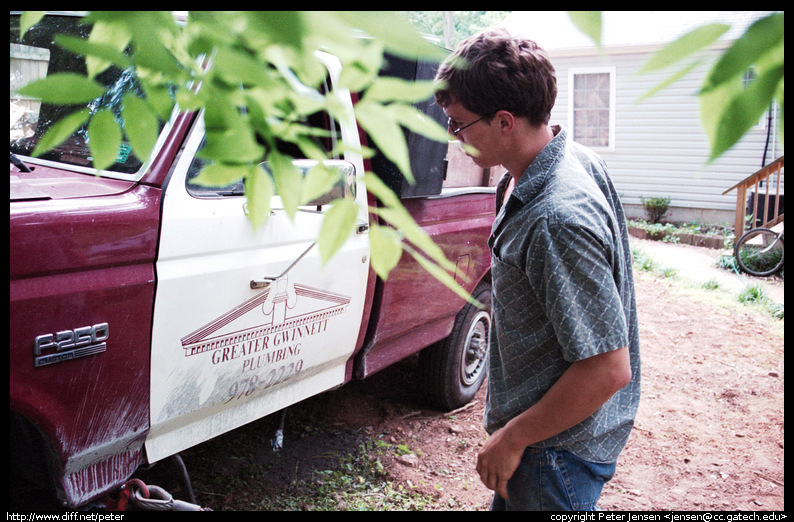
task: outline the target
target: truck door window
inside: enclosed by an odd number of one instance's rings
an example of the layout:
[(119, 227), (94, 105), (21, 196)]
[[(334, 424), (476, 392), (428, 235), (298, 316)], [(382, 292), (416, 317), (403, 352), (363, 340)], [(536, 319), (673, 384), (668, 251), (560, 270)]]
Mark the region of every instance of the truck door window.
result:
[[(340, 130), (336, 121), (326, 111), (319, 111), (308, 116), (298, 123), (317, 130), (316, 143), (333, 159), (339, 159), (341, 152), (338, 151), (337, 144), (341, 142)], [(244, 183), (241, 178), (223, 186), (214, 186), (198, 185), (194, 181), (202, 169), (208, 165), (208, 161), (197, 156), (193, 160), (188, 170), (186, 181), (188, 191), (194, 196), (201, 197), (244, 196)], [(292, 142), (277, 140), (277, 147), (279, 151), (291, 157), (299, 159), (305, 157), (300, 148)], [(320, 91), (324, 93), (329, 91), (327, 79)], [(305, 164), (298, 166), (305, 171)]]

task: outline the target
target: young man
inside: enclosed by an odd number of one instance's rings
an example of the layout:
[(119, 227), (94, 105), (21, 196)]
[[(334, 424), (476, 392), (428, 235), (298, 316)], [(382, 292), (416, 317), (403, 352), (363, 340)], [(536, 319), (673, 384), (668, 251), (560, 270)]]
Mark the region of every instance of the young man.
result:
[(449, 119), (449, 130), (462, 142), (480, 151), (473, 159), (482, 168), (502, 165), (514, 179), (514, 188), (501, 204), (491, 235), (493, 295), (488, 394), (484, 418), (485, 428), (491, 435), (478, 455), (477, 470), (484, 484), (495, 492), (492, 509), (595, 509), (604, 483), (613, 476), (617, 459), (631, 430), (639, 399), (640, 372), (638, 331), (630, 251), (623, 209), (602, 161), (592, 152), (573, 142), (564, 130), (548, 123), (557, 94), (555, 71), (545, 52), (532, 42), (496, 29), (467, 39), (440, 68), (436, 79), (444, 84), (435, 97)]

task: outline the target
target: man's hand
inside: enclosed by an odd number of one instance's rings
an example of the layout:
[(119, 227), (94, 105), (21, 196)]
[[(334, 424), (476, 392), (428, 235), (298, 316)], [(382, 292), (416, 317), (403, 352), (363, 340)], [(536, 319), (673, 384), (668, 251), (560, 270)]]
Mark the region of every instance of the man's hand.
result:
[(504, 499), (508, 499), (507, 488), (508, 480), (515, 472), (520, 463), (525, 447), (520, 445), (516, 448), (511, 439), (507, 425), (491, 435), (479, 453), (476, 468), (484, 485), (497, 493)]

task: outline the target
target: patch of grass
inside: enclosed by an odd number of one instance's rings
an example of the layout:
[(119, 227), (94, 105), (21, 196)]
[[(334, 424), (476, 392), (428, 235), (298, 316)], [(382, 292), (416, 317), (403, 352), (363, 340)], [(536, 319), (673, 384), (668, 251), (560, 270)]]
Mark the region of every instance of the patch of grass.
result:
[(739, 268), (734, 255), (730, 254), (722, 254), (717, 260), (716, 264), (717, 268), (725, 270), (734, 272), (738, 272)]
[[(763, 312), (777, 319), (784, 320), (784, 305), (776, 303), (766, 296), (764, 289), (761, 285), (749, 285), (735, 297), (738, 302), (750, 306), (755, 306)], [(658, 262), (636, 245), (631, 246), (635, 270), (646, 272), (656, 276), (672, 279), (678, 274), (676, 270), (660, 266)], [(735, 258), (731, 255), (724, 255), (717, 261), (718, 267), (733, 271), (739, 271), (735, 264)], [(701, 288), (708, 290), (719, 290), (719, 283), (714, 278), (701, 285)]]
[(642, 249), (632, 245), (631, 249), (634, 268), (637, 270), (651, 272), (655, 270), (657, 266), (657, 262)]
[(746, 303), (760, 303), (768, 299), (762, 286), (758, 285), (748, 285), (739, 293), (738, 298), (739, 302)]
[(767, 308), (769, 312), (774, 318), (782, 320), (784, 319), (784, 305), (772, 302)]
[(739, 302), (750, 305), (757, 305), (773, 317), (780, 319), (784, 319), (784, 305), (776, 303), (769, 298), (761, 285), (753, 284), (755, 285), (748, 285), (738, 294), (737, 298)]
[(661, 267), (657, 261), (643, 250), (636, 246), (632, 246), (631, 248), (633, 260), (633, 265), (636, 270), (649, 272), (655, 275), (667, 278), (674, 277), (678, 271), (673, 268)]
[(360, 511), (423, 510), (434, 502), (433, 498), (402, 484), (395, 485), (389, 478), (379, 457), (385, 451), (400, 455), (412, 452), (405, 444), (393, 445), (382, 441), (369, 439), (362, 443), (356, 452), (340, 457), (337, 468), (314, 471), (313, 480), (305, 483), (300, 489), (285, 496), (275, 496), (270, 498), (257, 509), (274, 510), (303, 510), (332, 511), (345, 510)]

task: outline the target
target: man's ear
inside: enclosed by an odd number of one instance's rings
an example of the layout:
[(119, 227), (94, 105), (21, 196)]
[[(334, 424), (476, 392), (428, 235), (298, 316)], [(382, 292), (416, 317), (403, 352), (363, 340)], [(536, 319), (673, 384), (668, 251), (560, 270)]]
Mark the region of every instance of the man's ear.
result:
[(514, 128), (516, 123), (516, 119), (514, 115), (508, 111), (504, 110), (501, 110), (496, 113), (497, 122), (499, 126), (499, 130), (503, 132), (511, 132)]

